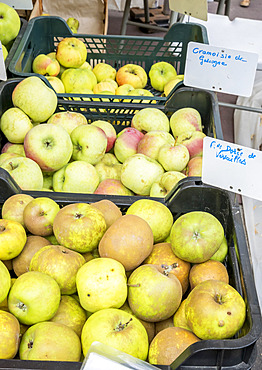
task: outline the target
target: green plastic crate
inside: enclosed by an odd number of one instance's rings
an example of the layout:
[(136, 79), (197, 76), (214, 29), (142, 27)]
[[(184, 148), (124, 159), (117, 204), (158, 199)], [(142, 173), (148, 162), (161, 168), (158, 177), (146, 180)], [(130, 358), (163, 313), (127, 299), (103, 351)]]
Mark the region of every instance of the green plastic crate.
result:
[[(190, 41), (198, 42), (207, 44), (208, 40), (206, 28), (202, 25), (193, 23), (176, 23), (171, 26), (169, 30), (163, 38), (157, 37), (124, 36), (112, 35), (93, 35), (73, 34), (63, 18), (52, 16), (46, 16), (44, 17), (36, 17), (29, 21), (27, 28), (13, 57), (9, 66), (9, 70), (13, 77), (26, 77), (34, 75), (31, 68), (34, 58), (41, 53), (46, 54), (56, 50), (56, 47), (61, 40), (66, 37), (76, 37), (80, 39), (85, 43), (87, 50), (87, 60), (93, 68), (97, 63), (102, 62), (108, 63), (118, 70), (122, 66), (129, 63), (137, 64), (143, 67), (148, 74), (151, 67), (155, 62), (164, 61), (171, 63), (176, 69), (178, 74), (184, 74), (187, 46)], [(153, 89), (148, 79), (148, 83), (145, 88), (152, 92), (154, 97), (133, 97), (128, 96), (131, 104), (133, 100), (149, 104), (151, 103), (164, 104), (173, 92), (170, 93), (168, 97), (162, 97), (160, 92)], [(94, 95), (65, 94), (57, 94), (64, 99), (77, 98), (83, 96), (91, 100), (94, 100)], [(119, 99), (126, 99), (127, 96), (103, 95), (96, 94), (95, 98), (105, 97), (112, 102), (119, 102)]]

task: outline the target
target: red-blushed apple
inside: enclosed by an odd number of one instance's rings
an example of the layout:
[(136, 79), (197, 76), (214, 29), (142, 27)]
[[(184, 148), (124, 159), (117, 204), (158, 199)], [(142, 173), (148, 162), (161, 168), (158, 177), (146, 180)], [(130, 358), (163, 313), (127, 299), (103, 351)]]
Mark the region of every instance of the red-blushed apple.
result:
[(144, 361), (146, 360), (148, 352), (148, 336), (146, 330), (140, 321), (134, 316), (120, 309), (112, 308), (104, 309), (94, 313), (88, 318), (83, 328), (81, 337), (82, 349), (85, 357), (91, 345), (95, 341), (100, 342)]
[(54, 220), (53, 227), (54, 234), (59, 244), (81, 253), (90, 252), (97, 248), (98, 244), (106, 230), (107, 227), (105, 219), (102, 212), (89, 204), (83, 203), (73, 203), (63, 207), (57, 214)]
[(117, 136), (114, 145), (114, 153), (119, 162), (123, 163), (126, 159), (133, 155), (137, 153), (138, 144), (143, 137), (145, 137), (143, 133), (136, 129), (131, 127), (127, 127), (122, 130)]
[(187, 323), (195, 335), (202, 339), (206, 340), (210, 339), (219, 340), (227, 339), (233, 337), (242, 327), (245, 321), (246, 313), (246, 305), (244, 300), (237, 290), (227, 283), (217, 280), (206, 280), (196, 286), (189, 294), (186, 300), (185, 308)]
[(13, 359), (16, 355), (19, 348), (20, 340), (20, 326), (19, 322), (15, 316), (11, 313), (0, 310), (0, 330), (1, 334), (0, 349), (0, 357), (2, 360), (7, 359)]
[(87, 120), (85, 116), (78, 112), (65, 111), (67, 112), (59, 112), (55, 113), (48, 119), (47, 123), (56, 124), (62, 126), (70, 135), (72, 131), (72, 130), (77, 127), (83, 124), (87, 124)]
[(173, 65), (169, 63), (164, 61), (159, 61), (161, 62), (157, 62), (152, 65), (149, 71), (149, 74), (150, 82), (153, 88), (157, 90), (162, 92), (164, 91), (164, 87), (167, 83), (168, 82), (173, 79), (176, 78), (177, 74), (176, 70)]
[(190, 158), (192, 158), (196, 156), (201, 156), (203, 152), (203, 140), (206, 135), (201, 131), (194, 131), (190, 132), (186, 132), (179, 135), (178, 135), (176, 143), (178, 144), (182, 144), (186, 146), (189, 152), (190, 156)]
[(53, 124), (41, 124), (34, 127), (26, 134), (24, 142), (24, 149), (27, 157), (35, 161), (40, 167), (44, 172), (53, 172), (58, 170), (68, 163), (72, 155), (73, 151), (73, 145), (71, 141), (70, 136), (66, 130), (62, 126)]
[(19, 222), (24, 228), (25, 226), (23, 216), (24, 209), (28, 203), (34, 199), (33, 197), (27, 194), (14, 194), (5, 200), (2, 206), (2, 217), (3, 219), (7, 219)]
[(22, 190), (41, 190), (43, 187), (43, 174), (41, 169), (39, 165), (33, 160), (29, 158), (23, 157), (13, 157), (15, 158), (5, 160), (1, 166), (1, 168), (5, 169), (15, 181)]
[(169, 144), (164, 144), (159, 150), (157, 158), (157, 160), (163, 167), (166, 171), (181, 171), (185, 169), (190, 159), (189, 151), (188, 151), (187, 147), (182, 144), (171, 145)]
[(186, 175), (181, 172), (177, 171), (167, 171), (158, 178), (152, 185), (150, 191), (150, 196), (153, 197), (165, 197), (176, 185), (179, 181), (187, 177)]
[(57, 94), (63, 94), (65, 93), (65, 89), (64, 85), (59, 77), (49, 76), (45, 76), (48, 81)]
[(129, 189), (122, 184), (120, 180), (116, 179), (105, 179), (100, 182), (98, 186), (94, 192), (94, 194), (99, 194), (118, 195), (123, 195), (130, 196), (135, 194)]
[(24, 221), (25, 226), (30, 233), (34, 235), (43, 236), (53, 235), (53, 222), (56, 215), (60, 209), (60, 206), (53, 199), (46, 197), (37, 197), (29, 202), (24, 209), (23, 215)]
[(79, 93), (84, 90), (92, 90), (92, 92), (94, 87), (97, 83), (96, 77), (95, 75), (92, 71), (88, 69), (76, 68), (68, 68), (63, 72), (61, 76), (61, 80), (64, 84), (66, 93)]
[(71, 133), (71, 138), (73, 145), (73, 149), (72, 158), (75, 160), (83, 160), (93, 165), (97, 164), (103, 157), (106, 151), (108, 140), (107, 142), (107, 137), (105, 133), (101, 128), (94, 125), (89, 124), (87, 125), (82, 125), (75, 128)]
[(122, 164), (117, 159), (114, 154), (110, 153), (105, 153), (104, 157), (95, 165), (95, 168), (99, 176), (99, 180), (100, 182), (106, 179), (113, 179), (120, 180), (121, 176), (121, 172)]
[(86, 46), (82, 40), (75, 37), (66, 37), (59, 42), (57, 46), (56, 53), (56, 58), (59, 63), (63, 66), (67, 68), (78, 68), (86, 61), (87, 55), (87, 50)]
[(115, 80), (116, 76), (116, 69), (109, 64), (108, 63), (100, 62), (101, 63), (97, 63), (93, 68), (93, 72), (96, 76), (98, 83), (106, 79), (110, 79)]
[(51, 57), (44, 54), (38, 54), (34, 59), (32, 64), (32, 68), (33, 72), (42, 75), (46, 76), (46, 75), (55, 77), (59, 74), (60, 70), (60, 65), (58, 61), (54, 58), (51, 58)]
[(132, 64), (127, 64), (123, 66), (117, 71), (116, 76), (116, 80), (119, 86), (126, 84), (132, 85), (135, 89), (142, 89), (146, 86), (148, 79), (147, 74), (143, 67), (139, 65), (134, 64), (130, 63)]
[(175, 138), (176, 137), (184, 132), (197, 131), (202, 131), (202, 121), (200, 113), (195, 108), (187, 107), (185, 108), (181, 108), (174, 112), (170, 118), (170, 124), (171, 130)]
[(155, 130), (168, 132), (170, 131), (170, 127), (169, 120), (165, 113), (161, 110), (157, 108), (149, 107), (148, 108), (144, 108), (139, 111), (137, 111), (133, 117), (131, 122), (131, 126), (142, 132), (157, 131)]
[(150, 157), (154, 159), (157, 159), (158, 154), (159, 150), (162, 145), (167, 144), (173, 145), (175, 144), (175, 140), (173, 136), (169, 133), (165, 131), (150, 131), (145, 134), (139, 142), (138, 144), (137, 153), (141, 153)]
[(158, 162), (153, 159), (142, 154), (134, 154), (125, 160), (122, 166), (121, 175), (121, 181), (125, 186), (131, 190), (136, 194), (141, 195), (149, 195), (152, 184), (156, 181), (157, 178), (164, 173), (164, 169)]
[(15, 153), (20, 155), (18, 156), (25, 156), (24, 148), (23, 144), (15, 144), (8, 142), (2, 147), (1, 153)]
[(2, 114), (0, 124), (1, 130), (9, 142), (16, 144), (23, 144), (25, 135), (33, 126), (29, 118), (21, 109), (14, 107), (8, 109)]
[(102, 120), (98, 120), (94, 121), (90, 124), (100, 128), (105, 132), (107, 139), (107, 143), (106, 152), (108, 152), (113, 148), (116, 138), (117, 135), (114, 126), (110, 123), (106, 121)]
[(181, 284), (177, 277), (173, 274), (163, 273), (154, 265), (149, 264), (145, 265), (142, 265), (136, 268), (131, 274), (128, 280), (128, 302), (131, 309), (138, 318), (151, 322), (156, 322), (164, 320), (172, 316), (180, 305), (182, 298), (182, 289)]
[(196, 176), (201, 177), (202, 175), (202, 164), (203, 160), (202, 156), (198, 156), (189, 160), (186, 170), (187, 177), (188, 176)]
[(170, 240), (173, 252), (180, 258), (191, 263), (199, 263), (207, 261), (219, 249), (224, 237), (224, 230), (222, 225), (218, 219), (209, 212), (201, 211), (192, 211), (182, 215), (176, 219), (171, 229)]
[(16, 153), (8, 152), (0, 154), (0, 167), (7, 159), (11, 159), (16, 157), (20, 157), (21, 155)]
[(93, 165), (85, 161), (76, 160), (66, 165), (59, 170), (54, 173), (53, 178), (53, 187), (54, 191), (61, 192), (87, 193), (93, 193), (96, 189), (99, 184), (99, 177), (98, 173)]

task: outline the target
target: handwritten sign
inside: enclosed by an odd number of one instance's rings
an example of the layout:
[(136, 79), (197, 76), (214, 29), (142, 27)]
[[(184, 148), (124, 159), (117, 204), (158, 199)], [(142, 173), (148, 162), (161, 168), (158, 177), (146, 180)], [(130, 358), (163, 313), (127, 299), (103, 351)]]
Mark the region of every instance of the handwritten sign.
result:
[(202, 181), (207, 184), (211, 185), (249, 197), (260, 200), (262, 200), (262, 152), (257, 150), (221, 140), (216, 139), (209, 137), (205, 137), (203, 147)]
[(207, 4), (207, 0), (169, 0), (169, 6), (170, 10), (183, 14), (207, 21), (207, 11), (208, 9)]
[(2, 45), (0, 40), (0, 80), (6, 81), (7, 79), (5, 63), (4, 59)]
[(258, 60), (258, 54), (248, 52), (222, 48), (205, 44), (190, 42), (188, 45), (184, 77), (184, 85), (189, 86), (196, 87), (219, 92), (248, 97), (251, 96), (253, 87)]

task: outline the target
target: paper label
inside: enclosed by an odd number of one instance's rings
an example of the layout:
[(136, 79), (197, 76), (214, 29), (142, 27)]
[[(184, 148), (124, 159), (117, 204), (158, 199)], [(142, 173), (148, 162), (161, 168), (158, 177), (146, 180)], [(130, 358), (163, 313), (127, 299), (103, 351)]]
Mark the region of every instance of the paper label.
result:
[(223, 48), (215, 46), (193, 42), (190, 42), (188, 45), (184, 77), (184, 83), (185, 85), (219, 92), (248, 97), (251, 96), (254, 82), (258, 59), (258, 54), (249, 52)]
[(31, 10), (33, 9), (33, 5), (32, 0), (5, 0), (4, 3), (15, 9), (20, 10)]
[(0, 80), (5, 81), (7, 80), (6, 70), (5, 63), (3, 55), (3, 53), (1, 41), (0, 42)]
[(259, 200), (262, 200), (262, 152), (257, 150), (221, 140), (212, 138), (208, 136), (204, 138), (203, 149), (202, 178), (203, 183), (221, 188), (245, 196)]
[(207, 0), (169, 0), (169, 6), (170, 10), (183, 14), (184, 14), (200, 19), (207, 21), (207, 9), (208, 11), (207, 4)]

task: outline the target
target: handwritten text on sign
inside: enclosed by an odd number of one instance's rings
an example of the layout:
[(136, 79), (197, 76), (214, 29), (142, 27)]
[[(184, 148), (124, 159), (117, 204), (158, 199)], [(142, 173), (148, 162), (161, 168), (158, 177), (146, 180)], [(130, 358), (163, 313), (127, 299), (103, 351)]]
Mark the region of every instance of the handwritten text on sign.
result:
[(227, 93), (243, 96), (250, 96), (252, 93), (253, 86), (258, 59), (258, 54), (222, 48), (200, 43), (190, 42), (188, 45), (185, 70), (185, 76), (184, 81), (185, 85), (190, 86)]
[(203, 154), (202, 181), (207, 184), (219, 187), (223, 189), (235, 192), (255, 199), (262, 200), (262, 171), (260, 170), (262, 167), (262, 152), (257, 150), (209, 137), (204, 137)]

